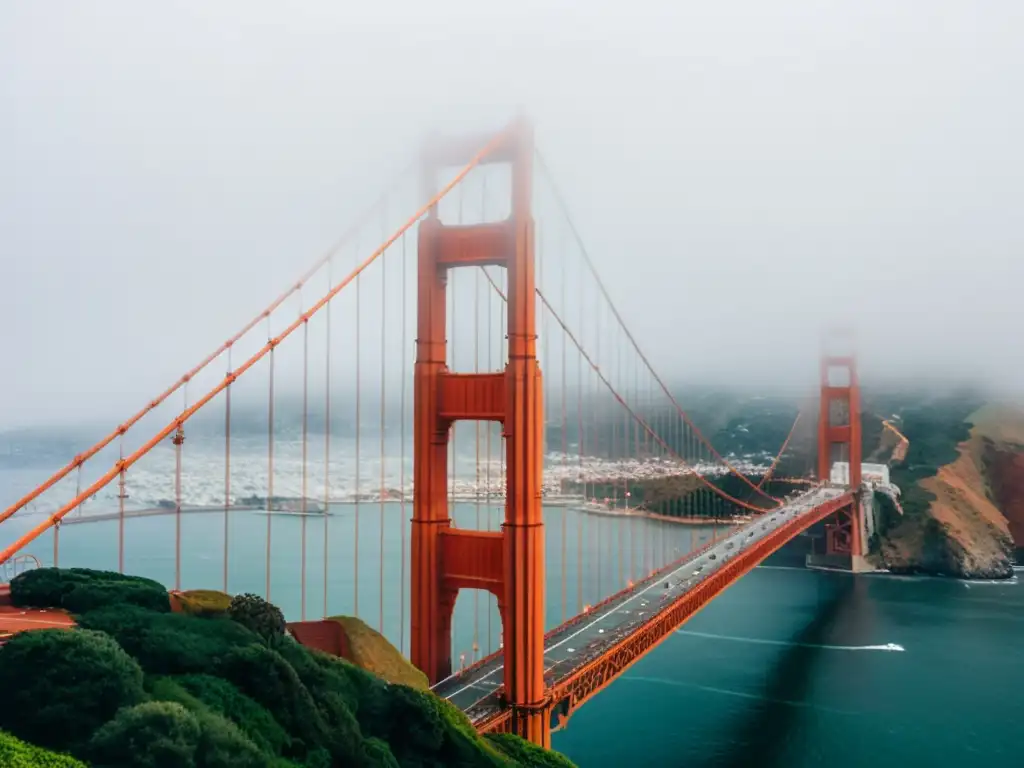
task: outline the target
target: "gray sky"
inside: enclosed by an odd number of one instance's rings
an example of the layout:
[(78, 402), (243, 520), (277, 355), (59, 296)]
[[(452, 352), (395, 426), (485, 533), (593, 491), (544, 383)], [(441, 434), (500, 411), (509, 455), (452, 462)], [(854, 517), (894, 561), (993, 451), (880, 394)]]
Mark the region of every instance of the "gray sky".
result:
[(423, 131), (499, 127), (521, 106), (536, 122), (538, 142), (614, 297), (658, 369), (671, 376), (725, 381), (751, 371), (767, 382), (814, 385), (818, 327), (840, 319), (858, 326), (864, 376), (974, 377), (1013, 392), (1024, 392), (1022, 342), (1024, 123), (1024, 7), (1013, 0), (864, 0), (858, 3), (788, 0), (578, 2), (124, 2), (5, 2), (0, 8), (0, 304), (4, 365), (0, 383), (0, 427), (88, 415), (124, 416), (175, 378), (294, 280), (413, 153)]

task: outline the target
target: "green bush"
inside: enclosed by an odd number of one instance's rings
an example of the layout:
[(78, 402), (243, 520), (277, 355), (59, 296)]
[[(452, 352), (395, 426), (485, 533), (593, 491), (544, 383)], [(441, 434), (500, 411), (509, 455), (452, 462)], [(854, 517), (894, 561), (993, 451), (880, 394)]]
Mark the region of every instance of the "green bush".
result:
[(25, 743), (9, 734), (0, 731), (0, 766), (7, 768), (87, 768), (84, 764), (69, 756), (59, 754)]
[(218, 714), (207, 712), (198, 716), (201, 731), (196, 753), (196, 765), (202, 768), (270, 768), (273, 759), (264, 752), (233, 723)]
[(449, 702), (430, 693), (399, 685), (391, 685), (389, 689), (389, 705), (386, 720), (380, 725), (389, 724), (384, 733), (372, 734), (387, 741), (400, 764), (416, 764), (441, 768), (452, 765), (503, 766), (508, 763), (489, 743), (481, 739), (466, 716)]
[(259, 638), (240, 625), (227, 619), (205, 618), (178, 613), (155, 614), (135, 606), (113, 606), (90, 612), (78, 618), (79, 626), (104, 632), (115, 638), (129, 654), (135, 657), (147, 673), (162, 674), (178, 674), (212, 672), (218, 660), (236, 648), (260, 643)]
[(87, 752), (91, 761), (106, 768), (194, 768), (195, 754), (200, 741), (201, 729), (198, 719), (179, 704), (167, 702), (147, 702), (120, 710), (115, 718), (97, 730), (88, 744)]
[[(378, 679), (344, 661), (304, 647), (294, 642), (284, 642), (277, 651), (289, 664), (310, 694), (327, 727), (329, 741), (327, 745), (332, 755), (339, 759), (356, 760), (364, 734), (361, 729), (362, 721), (357, 719), (356, 712), (369, 713), (372, 709), (372, 696), (376, 694), (378, 701), (387, 686)], [(375, 683), (377, 687), (375, 694), (370, 694), (368, 686), (355, 679), (360, 675)], [(367, 691), (366, 708), (361, 709), (360, 688)]]
[(11, 581), (11, 598), (14, 605), (51, 608), (62, 608), (74, 613), (81, 613), (109, 605), (130, 604), (141, 606), (153, 611), (164, 612), (171, 610), (166, 589), (158, 582), (145, 578), (125, 575), (113, 572), (79, 568), (64, 569), (58, 568), (40, 568), (22, 572)]
[[(43, 576), (20, 581), (20, 598), (38, 604), (54, 601), (88, 607), (77, 616), (79, 630), (39, 630), (14, 637), (0, 654), (0, 727), (44, 747), (66, 750), (106, 768), (164, 766), (198, 768), (295, 768), (445, 766), (569, 765), (519, 742), (481, 739), (463, 713), (427, 691), (389, 682), (348, 661), (302, 646), (284, 634), (284, 619), (277, 608), (249, 594), (232, 601), (231, 617), (168, 612), (163, 602), (156, 611), (116, 595), (154, 593), (153, 583), (92, 571), (44, 569)], [(4, 759), (13, 747), (0, 740), (0, 766), (37, 765)]]
[(381, 768), (400, 768), (400, 764), (392, 753), (387, 743), (377, 738), (369, 738), (364, 744), (364, 754), (365, 764)]
[[(195, 674), (176, 677), (171, 680), (188, 696), (235, 723), (257, 747), (268, 753), (278, 755), (288, 752), (291, 740), (289, 736), (267, 710), (226, 680), (208, 675)], [(154, 697), (164, 698), (154, 690)]]
[(0, 691), (4, 692), (0, 712), (0, 726), (30, 742), (53, 749), (74, 751), (86, 742), (98, 727), (110, 719), (120, 708), (137, 704), (145, 699), (142, 669), (111, 637), (98, 632), (83, 630), (43, 629), (19, 634), (7, 642), (0, 654)]
[(540, 768), (573, 768), (573, 763), (560, 754), (552, 751), (545, 750), (517, 736), (510, 734), (486, 734), (485, 739), (500, 750), (504, 755), (513, 760), (519, 765)]
[(253, 594), (248, 593), (236, 596), (232, 599), (227, 612), (230, 618), (261, 637), (269, 644), (276, 644), (285, 634), (286, 624), (283, 614), (278, 607)]
[(329, 740), (326, 724), (312, 697), (293, 669), (279, 653), (262, 645), (252, 645), (234, 649), (218, 665), (218, 675), (234, 684), (239, 690), (264, 707), (292, 737), (292, 744), (287, 756), (304, 757), (308, 751), (318, 746), (326, 746)]

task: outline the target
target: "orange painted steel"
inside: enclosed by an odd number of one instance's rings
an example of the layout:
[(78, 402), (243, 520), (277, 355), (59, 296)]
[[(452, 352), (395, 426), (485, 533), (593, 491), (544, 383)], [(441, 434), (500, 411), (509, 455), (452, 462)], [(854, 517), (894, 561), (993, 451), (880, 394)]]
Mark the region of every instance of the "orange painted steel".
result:
[(890, 422), (883, 418), (881, 421), (883, 428), (890, 430), (896, 436), (899, 441), (898, 445), (893, 449), (890, 460), (897, 463), (903, 461), (906, 457), (909, 447), (909, 441), (907, 437)]
[(297, 281), (231, 337), (140, 410), (91, 447), (76, 456), (66, 465), (47, 480), (0, 513), (0, 524), (26, 506), (125, 433), (139, 421), (165, 401), (217, 358), (224, 353), (293, 295), (327, 263), (331, 260), (352, 237), (386, 197), (386, 192), (369, 208), (359, 218)]
[[(512, 731), (539, 745), (550, 746), (550, 723), (543, 680), (544, 610), (544, 534), (541, 501), (543, 446), (543, 411), (541, 375), (536, 355), (534, 224), (531, 215), (533, 144), (532, 127), (520, 120), (501, 134), (502, 151), (488, 160), (511, 163), (511, 213), (508, 221), (468, 226), (444, 226), (433, 207), (419, 227), (418, 328), (414, 391), (414, 460), (411, 595), (412, 662), (434, 683), (451, 675), (451, 618), (459, 588), (484, 588), (497, 596), (506, 657), (504, 683), (511, 706)], [(449, 373), (446, 363), (446, 297), (449, 270), (466, 265), (504, 264), (508, 275), (508, 358), (503, 375)], [(456, 530), (452, 525), (447, 495), (449, 437), (456, 421), (466, 419), (500, 421), (507, 453), (505, 521), (501, 532)], [(433, 185), (441, 156), (449, 161), (459, 156), (435, 141), (423, 152), (424, 183)]]
[[(391, 236), (316, 303), (302, 314), (277, 336), (271, 339), (258, 351), (237, 369), (228, 373), (223, 380), (181, 413), (136, 451), (120, 460), (95, 482), (37, 526), (0, 552), (0, 564), (2, 564), (57, 523), (80, 504), (106, 486), (174, 432), (203, 407), (275, 348), (325, 306), (343, 289), (353, 281), (407, 231), (413, 227), (428, 211), (435, 210), (438, 203), (493, 151), (501, 146), (504, 137), (498, 136), (471, 157), (463, 168)], [(29, 495), (34, 498), (50, 486), (45, 484)]]
[(783, 454), (789, 443), (802, 416), (802, 412), (798, 412), (793, 423), (783, 443), (768, 470), (762, 478), (757, 484), (760, 489), (771, 477), (778, 464), (781, 460)]
[(568, 213), (568, 207), (553, 181), (541, 154), (537, 152), (538, 163), (546, 176), (554, 194), (555, 201), (562, 210), (580, 250), (581, 255), (615, 318), (628, 340), (655, 381), (699, 442), (706, 446), (711, 454), (734, 475), (738, 477), (753, 490), (771, 501), (781, 504), (781, 500), (766, 493), (763, 489), (756, 485), (719, 453), (682, 408), (651, 364), (620, 315), (583, 244), (582, 238)]
[[(538, 287), (536, 291), (537, 296), (570, 341), (575, 347), (583, 359), (614, 398), (626, 411), (639, 427), (669, 454), (684, 466), (689, 466), (688, 462), (673, 449), (650, 425), (647, 421), (630, 407), (623, 396), (619, 393), (604, 374), (598, 365), (585, 350), (568, 325), (546, 298)], [(710, 482), (702, 474), (694, 473), (701, 483), (719, 497), (748, 510), (760, 513), (766, 509), (742, 501), (730, 495)], [(484, 269), (484, 274), (492, 287), (505, 302), (507, 298), (490, 274)], [(776, 463), (789, 440), (788, 436), (776, 457)], [(782, 501), (763, 493), (768, 498), (772, 499), (777, 507), (782, 505)]]
[[(550, 630), (545, 635), (545, 643), (559, 633), (590, 618), (593, 614), (602, 610), (606, 606), (617, 600), (627, 597), (633, 591), (659, 579), (666, 573), (676, 568), (685, 561), (699, 556), (717, 544), (717, 539), (710, 539), (699, 548), (692, 550), (633, 584), (625, 587), (594, 604), (586, 607), (582, 613), (569, 618)], [(502, 656), (504, 650), (500, 649), (459, 671), (458, 677), (465, 677), (474, 670)]]
[[(851, 354), (839, 355), (831, 354), (824, 347), (820, 364), (820, 406), (818, 430), (818, 478), (820, 482), (828, 482), (833, 461), (833, 447), (845, 446), (849, 469), (849, 486), (856, 491), (860, 488), (862, 480), (861, 401), (855, 356)], [(864, 555), (860, 505), (854, 503), (847, 513), (839, 515), (835, 524), (828, 526), (826, 533), (827, 553), (859, 557)], [(832, 384), (829, 373), (835, 370), (846, 371), (846, 383)], [(833, 403), (845, 409), (844, 423), (833, 423)]]
[[(683, 624), (740, 578), (797, 535), (824, 519), (856, 503), (855, 494), (848, 492), (783, 525), (736, 556), (706, 580), (656, 613), (630, 634), (595, 658), (587, 662), (553, 684), (548, 691), (551, 709), (558, 717), (558, 727), (563, 727), (577, 709), (609, 685), (632, 665), (662, 642)], [(507, 731), (511, 716), (508, 710), (490, 714), (474, 724), (480, 733)], [(589, 613), (576, 617), (578, 621), (589, 617)], [(694, 553), (690, 553), (683, 560), (694, 557)]]

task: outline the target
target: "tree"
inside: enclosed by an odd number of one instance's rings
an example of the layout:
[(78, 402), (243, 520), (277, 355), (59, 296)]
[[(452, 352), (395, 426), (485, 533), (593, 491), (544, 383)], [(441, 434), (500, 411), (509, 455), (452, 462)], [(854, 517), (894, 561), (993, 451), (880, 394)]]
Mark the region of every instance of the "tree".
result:
[(110, 768), (194, 768), (196, 751), (199, 744), (202, 730), (196, 717), (179, 704), (168, 702), (146, 702), (120, 711), (115, 718), (96, 731), (88, 745), (88, 757), (93, 763)]
[(0, 652), (0, 689), (3, 693), (3, 704), (0, 708), (0, 726), (22, 739), (49, 748), (77, 753), (98, 727), (112, 718), (119, 709), (142, 702), (146, 699), (141, 668), (114, 640), (102, 633), (85, 630), (43, 629), (15, 635)]
[(253, 594), (247, 593), (233, 597), (228, 609), (228, 617), (260, 636), (269, 644), (273, 645), (285, 635), (286, 623), (282, 612), (274, 605)]

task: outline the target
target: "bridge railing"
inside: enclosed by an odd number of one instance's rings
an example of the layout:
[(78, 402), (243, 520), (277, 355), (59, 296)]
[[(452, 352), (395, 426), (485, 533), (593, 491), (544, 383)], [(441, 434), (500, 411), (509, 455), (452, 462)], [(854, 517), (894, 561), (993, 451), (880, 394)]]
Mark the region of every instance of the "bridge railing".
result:
[[(795, 524), (801, 530), (831, 514), (849, 501), (849, 493), (823, 503), (807, 514), (787, 523), (769, 537), (760, 541), (750, 553), (723, 568), (715, 577), (716, 588), (709, 594), (705, 582), (645, 620), (640, 621), (629, 635), (596, 658), (585, 660), (551, 688), (553, 699), (564, 699), (567, 693), (558, 693), (570, 687), (573, 681), (585, 675), (589, 669), (596, 667), (619, 647), (630, 643), (630, 639), (639, 634), (649, 632), (651, 627), (681, 605), (691, 603), (696, 595), (706, 598), (696, 602), (697, 608), (684, 614), (688, 617), (710, 600), (707, 594), (715, 595), (791, 538), (789, 532)], [(545, 642), (560, 632), (593, 617), (603, 608), (639, 589), (654, 583), (687, 562), (698, 558), (719, 543), (715, 538), (656, 571), (646, 578), (606, 598), (587, 611), (572, 618), (549, 631), (545, 636)], [(493, 696), (500, 696), (504, 686), (500, 686), (494, 691), (481, 697), (465, 710), (481, 709), (483, 716), (474, 723), (480, 732), (501, 731), (508, 717), (507, 712), (483, 707), (485, 702)], [(759, 515), (735, 529), (744, 530), (760, 523), (764, 515)], [(500, 655), (500, 651), (461, 672), (459, 677)], [(722, 585), (719, 574), (732, 574)], [(587, 697), (611, 681), (600, 682), (599, 688), (590, 692)], [(637, 659), (652, 647), (655, 643), (645, 648)], [(778, 512), (768, 509), (765, 514)]]
[(38, 558), (32, 554), (23, 554), (15, 557), (3, 563), (0, 563), (0, 583), (8, 583), (23, 572), (42, 567)]

